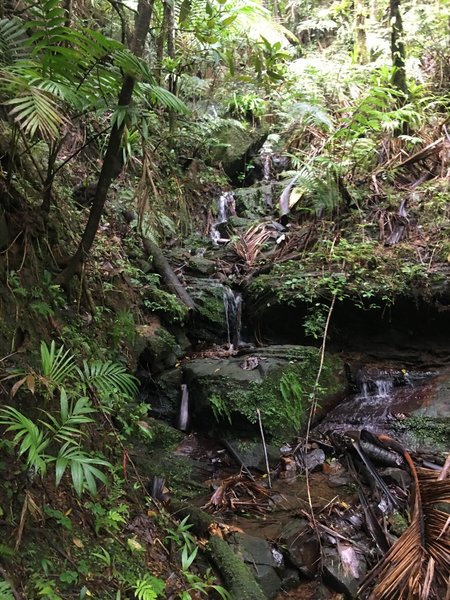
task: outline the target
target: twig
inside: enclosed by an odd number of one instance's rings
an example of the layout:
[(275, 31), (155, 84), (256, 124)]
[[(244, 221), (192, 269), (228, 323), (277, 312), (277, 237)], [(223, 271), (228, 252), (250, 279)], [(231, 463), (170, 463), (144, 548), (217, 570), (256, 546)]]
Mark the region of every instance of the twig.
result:
[[(317, 406), (317, 398), (316, 394), (323, 368), (324, 360), (325, 356), (326, 340), (331, 319), (336, 299), (336, 295), (334, 293), (330, 306), (325, 324), (323, 338), (320, 353), (320, 359), (319, 366), (312, 393), (312, 397), (304, 443), (305, 453), (311, 430), (313, 418), (315, 414)], [(317, 530), (317, 524), (314, 513), (310, 484), (310, 473), (309, 468), (305, 470), (308, 503), (311, 517), (311, 521), (317, 533), (319, 544), (321, 543), (320, 536)], [(301, 441), (293, 451), (294, 456), (301, 446)]]
[(267, 448), (265, 440), (264, 432), (262, 424), (261, 415), (259, 408), (256, 409), (259, 425), (263, 447), (266, 467), (268, 482), (269, 489), (273, 488), (272, 487), (272, 483), (271, 480), (269, 463), (268, 458)]

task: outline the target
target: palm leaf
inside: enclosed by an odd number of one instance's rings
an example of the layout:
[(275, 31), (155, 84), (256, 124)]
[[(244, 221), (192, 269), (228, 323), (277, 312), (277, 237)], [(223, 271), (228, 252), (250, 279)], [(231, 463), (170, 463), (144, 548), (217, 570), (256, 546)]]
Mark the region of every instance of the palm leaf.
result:
[(440, 480), (435, 471), (427, 469), (416, 469), (408, 452), (402, 451), (411, 470), (415, 484), (415, 495), (411, 518), (411, 524), (366, 578), (360, 590), (363, 595), (375, 581), (377, 582), (370, 595), (370, 600), (440, 600), (445, 597), (450, 569), (450, 539), (448, 533), (448, 514), (437, 507), (438, 503), (450, 505), (450, 482), (448, 478)]
[(109, 361), (93, 361), (90, 363), (83, 361), (83, 370), (77, 369), (83, 383), (88, 387), (96, 389), (104, 396), (108, 397), (114, 394), (119, 393), (127, 397), (133, 398), (136, 395), (138, 388), (137, 384), (138, 380), (133, 376), (120, 364)]
[(4, 19), (0, 20), (0, 64), (10, 64), (14, 61), (22, 58), (26, 55), (28, 51), (25, 44), (26, 36), (26, 28), (20, 20), (14, 18), (12, 19)]

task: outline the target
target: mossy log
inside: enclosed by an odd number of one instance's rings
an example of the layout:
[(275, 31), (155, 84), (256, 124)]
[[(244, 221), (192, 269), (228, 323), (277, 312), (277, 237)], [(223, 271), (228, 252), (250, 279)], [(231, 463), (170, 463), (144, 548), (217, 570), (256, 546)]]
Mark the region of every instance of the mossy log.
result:
[(179, 280), (158, 245), (154, 241), (149, 238), (143, 237), (142, 239), (144, 248), (146, 253), (151, 256), (154, 267), (161, 276), (164, 282), (171, 291), (178, 296), (183, 303), (191, 310), (195, 310), (196, 306), (193, 300)]
[[(254, 576), (251, 570), (227, 542), (217, 535), (210, 535), (205, 551), (210, 560), (218, 569), (222, 577), (224, 585), (233, 600), (267, 600), (266, 596)], [(194, 533), (199, 537), (206, 537), (209, 533), (209, 528), (215, 521), (210, 515), (195, 507), (177, 504), (173, 504), (171, 508), (178, 519), (188, 516)]]

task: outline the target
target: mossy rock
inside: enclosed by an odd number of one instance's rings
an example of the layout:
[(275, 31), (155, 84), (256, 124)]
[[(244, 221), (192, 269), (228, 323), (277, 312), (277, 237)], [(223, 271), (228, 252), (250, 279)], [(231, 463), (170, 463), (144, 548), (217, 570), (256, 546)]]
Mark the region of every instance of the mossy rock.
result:
[[(278, 346), (258, 349), (252, 356), (223, 359), (198, 359), (185, 364), (183, 368), (184, 378), (188, 385), (194, 402), (193, 411), (193, 419), (198, 427), (213, 427), (216, 420), (224, 426), (228, 424), (234, 427), (247, 424), (256, 427), (257, 421), (257, 409), (260, 410), (265, 430), (272, 439), (278, 441), (297, 434), (307, 421), (311, 399), (319, 366), (320, 357), (318, 348), (298, 346)], [(319, 385), (315, 392), (315, 398), (321, 406), (327, 405), (344, 396), (347, 386), (343, 363), (337, 356), (326, 354)], [(257, 368), (248, 368), (253, 364)]]
[(191, 336), (199, 340), (214, 343), (226, 340), (228, 327), (224, 301), (224, 296), (227, 290), (219, 281), (211, 279), (193, 279), (188, 282), (187, 291), (194, 300), (197, 309), (193, 317), (190, 329)]
[(183, 353), (175, 337), (166, 329), (161, 325), (158, 319), (154, 319), (154, 321), (150, 324), (136, 326), (136, 334), (134, 346), (134, 354), (138, 356), (140, 364), (149, 368), (152, 373), (157, 373), (174, 366)]

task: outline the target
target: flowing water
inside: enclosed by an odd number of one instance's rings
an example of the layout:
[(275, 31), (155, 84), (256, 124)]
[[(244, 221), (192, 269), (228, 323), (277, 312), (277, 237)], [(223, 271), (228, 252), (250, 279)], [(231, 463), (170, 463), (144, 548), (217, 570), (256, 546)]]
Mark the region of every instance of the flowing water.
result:
[(217, 244), (229, 241), (228, 239), (222, 237), (219, 229), (219, 225), (226, 223), (229, 217), (236, 214), (234, 193), (230, 191), (226, 191), (221, 194), (217, 202), (217, 216), (216, 221), (212, 224), (210, 236), (214, 244)]
[(177, 421), (177, 428), (181, 431), (187, 431), (189, 427), (189, 392), (187, 384), (182, 383), (181, 388), (181, 398), (179, 411)]
[(385, 432), (389, 430), (389, 425), (393, 420), (402, 419), (412, 412), (421, 408), (427, 401), (436, 373), (429, 371), (410, 371), (394, 369), (371, 367), (364, 367), (358, 372), (355, 378), (356, 392), (329, 412), (317, 428), (320, 431), (344, 431), (349, 429), (362, 428), (376, 432)]
[(242, 305), (242, 295), (238, 292), (233, 291), (231, 288), (225, 287), (224, 292), (224, 306), (227, 325), (227, 341), (230, 348), (238, 349), (241, 342)]

